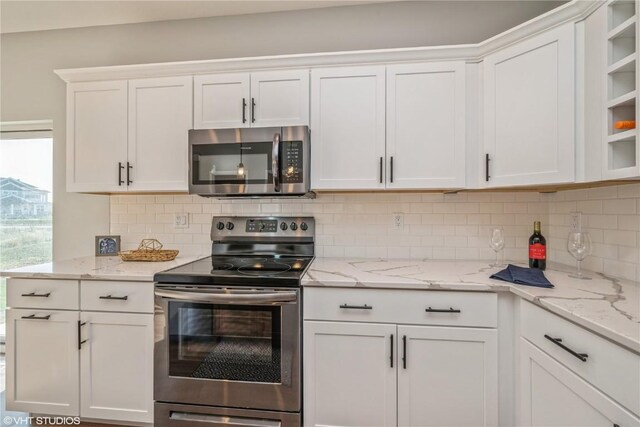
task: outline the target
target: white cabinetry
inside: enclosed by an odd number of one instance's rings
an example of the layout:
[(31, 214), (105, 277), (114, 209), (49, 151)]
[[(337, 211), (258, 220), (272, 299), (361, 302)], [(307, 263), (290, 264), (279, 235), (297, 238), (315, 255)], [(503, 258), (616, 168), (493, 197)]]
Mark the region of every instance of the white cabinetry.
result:
[(517, 425), (543, 427), (555, 426), (562, 427), (574, 427), (597, 426), (601, 427), (624, 426), (640, 426), (640, 420), (548, 355), (521, 337), (520, 344), (520, 386), (519, 390), (520, 412), (520, 421)]
[(383, 189), (385, 185), (384, 161), (385, 157), (385, 66), (371, 66), (369, 67), (342, 67), (312, 70), (311, 79), (311, 109), (312, 152), (311, 189)]
[(465, 187), (465, 142), (466, 138), (465, 113), (466, 105), (465, 82), (465, 64), (461, 61), (453, 62), (397, 65), (387, 66), (386, 72), (387, 104), (386, 119), (386, 154), (389, 170), (386, 188), (397, 189), (424, 188), (444, 188)]
[[(487, 293), (337, 289), (307, 288), (305, 292), (304, 309), (304, 406), (306, 426), (338, 425), (343, 426), (397, 425), (408, 426), (481, 426), (496, 425), (498, 421), (498, 407), (497, 330), (481, 326), (488, 324), (495, 325), (497, 318), (496, 295)], [(431, 323), (472, 327), (427, 326)]]
[(524, 40), (484, 58), (484, 137), (485, 155), (489, 157), (486, 166), (485, 186), (493, 187), (564, 183), (573, 182), (575, 178), (574, 102), (575, 82), (574, 23), (569, 23)]
[(497, 425), (498, 420), (497, 401), (498, 396), (497, 333), (495, 329), (412, 326), (398, 325), (398, 334), (401, 358), (398, 368), (398, 425), (419, 427), (434, 426), (468, 426), (472, 427)]
[(80, 83), (72, 83), (67, 86), (67, 170), (67, 190), (74, 192), (112, 192), (127, 190), (118, 179), (123, 176), (120, 167), (125, 167), (127, 156), (127, 80)]
[(146, 423), (153, 423), (153, 284), (137, 282), (82, 281), (46, 279), (9, 279), (8, 286), (9, 301), (7, 339), (7, 410), (53, 415), (80, 416), (84, 418)]
[(312, 385), (305, 387), (305, 426), (396, 426), (396, 367), (392, 360), (397, 361), (396, 348), (393, 342), (397, 326), (386, 324), (343, 322), (304, 322), (304, 382)]
[(81, 417), (137, 422), (153, 422), (153, 316), (148, 314), (105, 313), (84, 312), (81, 314), (82, 330), (82, 340), (87, 340), (80, 351), (81, 405), (80, 413)]
[(131, 191), (188, 191), (188, 131), (192, 125), (192, 78), (188, 76), (134, 80), (129, 81), (129, 93), (128, 148), (127, 167), (132, 167), (126, 175), (131, 181), (126, 187)]
[(309, 70), (283, 70), (281, 71), (209, 75), (194, 76), (194, 129), (201, 129), (309, 125)]
[(55, 415), (79, 415), (79, 374), (78, 370), (79, 358), (77, 335), (78, 311), (11, 309), (7, 311), (7, 347), (6, 408), (12, 411), (31, 412)]
[(192, 77), (170, 77), (164, 78), (83, 83), (70, 83), (67, 89), (67, 191), (83, 192), (172, 191), (186, 191), (188, 187), (187, 175), (188, 133), (192, 119)]

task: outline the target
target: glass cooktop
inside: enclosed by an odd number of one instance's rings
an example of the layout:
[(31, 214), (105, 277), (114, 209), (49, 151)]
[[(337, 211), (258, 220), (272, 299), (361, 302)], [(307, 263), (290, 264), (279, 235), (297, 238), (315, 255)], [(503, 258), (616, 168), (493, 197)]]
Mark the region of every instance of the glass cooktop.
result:
[[(309, 257), (275, 257), (253, 256), (236, 257), (228, 256), (212, 256), (192, 262), (188, 264), (158, 273), (154, 277), (154, 281), (161, 283), (215, 284), (256, 285), (298, 286), (299, 282), (313, 258)], [(255, 281), (260, 278), (260, 282)]]

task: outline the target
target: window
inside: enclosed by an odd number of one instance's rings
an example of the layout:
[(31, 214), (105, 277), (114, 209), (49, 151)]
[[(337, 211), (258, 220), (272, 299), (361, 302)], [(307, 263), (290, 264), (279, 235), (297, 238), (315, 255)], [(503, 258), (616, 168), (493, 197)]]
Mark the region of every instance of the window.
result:
[[(48, 262), (52, 261), (52, 189), (53, 143), (50, 122), (13, 122), (0, 124), (0, 270)], [(6, 279), (0, 278), (0, 353), (4, 352), (5, 333)], [(0, 380), (0, 392), (5, 385)]]

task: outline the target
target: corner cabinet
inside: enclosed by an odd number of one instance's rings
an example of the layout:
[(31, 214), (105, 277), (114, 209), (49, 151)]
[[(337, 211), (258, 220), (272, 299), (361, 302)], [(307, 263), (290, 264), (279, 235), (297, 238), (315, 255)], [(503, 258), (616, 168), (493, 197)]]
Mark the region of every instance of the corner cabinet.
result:
[(288, 70), (248, 73), (201, 75), (194, 76), (194, 129), (236, 128), (309, 125), (309, 70)]
[(67, 88), (67, 191), (74, 192), (181, 191), (187, 191), (188, 187), (188, 132), (192, 123), (192, 76), (82, 83), (70, 83)]
[(575, 76), (574, 23), (568, 23), (554, 29), (549, 30), (484, 57), (484, 147), (485, 173), (483, 179), (485, 186), (492, 187), (567, 183), (575, 181)]

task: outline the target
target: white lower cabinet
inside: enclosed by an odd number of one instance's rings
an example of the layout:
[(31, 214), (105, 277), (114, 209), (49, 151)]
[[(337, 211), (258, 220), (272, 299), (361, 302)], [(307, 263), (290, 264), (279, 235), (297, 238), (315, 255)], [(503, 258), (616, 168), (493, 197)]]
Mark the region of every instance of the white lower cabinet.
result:
[(519, 426), (531, 426), (584, 427), (588, 426), (611, 427), (627, 427), (640, 425), (640, 420), (564, 366), (525, 339), (520, 338), (520, 349)]
[(416, 326), (371, 323), (304, 321), (304, 425), (309, 426), (477, 426), (497, 425), (497, 333), (494, 329)]
[(398, 325), (398, 346), (401, 357), (398, 367), (398, 425), (422, 427), (431, 426), (490, 426), (498, 424), (498, 376), (497, 331), (493, 329), (415, 326)]
[(7, 344), (6, 348), (7, 368), (6, 385), (7, 391), (6, 409), (11, 411), (28, 412), (66, 416), (78, 415), (79, 404), (78, 400), (79, 390), (79, 359), (77, 335), (77, 328), (79, 315), (77, 311), (18, 309), (9, 309), (7, 313)]
[(86, 340), (80, 351), (80, 400), (81, 404), (80, 417), (139, 422), (153, 423), (153, 315), (147, 314), (107, 313), (84, 312), (81, 315), (81, 339)]
[(368, 323), (330, 322), (304, 322), (304, 380), (305, 384), (304, 403), (304, 422), (306, 426), (396, 426), (396, 351), (392, 341), (396, 333), (396, 325)]

